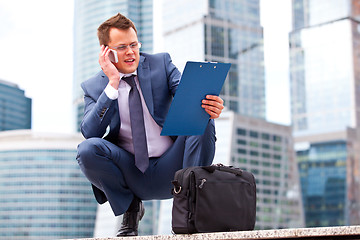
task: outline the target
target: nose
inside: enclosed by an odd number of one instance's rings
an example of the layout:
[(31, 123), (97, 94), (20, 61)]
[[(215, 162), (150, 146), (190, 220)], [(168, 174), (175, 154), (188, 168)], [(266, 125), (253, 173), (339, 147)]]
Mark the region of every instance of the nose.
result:
[(125, 52), (126, 50), (126, 54), (133, 54), (134, 52), (134, 50), (128, 45), (127, 44), (126, 48)]

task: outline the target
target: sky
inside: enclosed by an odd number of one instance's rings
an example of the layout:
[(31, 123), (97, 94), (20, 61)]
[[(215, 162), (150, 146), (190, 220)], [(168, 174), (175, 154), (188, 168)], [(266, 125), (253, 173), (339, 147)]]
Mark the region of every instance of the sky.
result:
[(73, 0), (30, 0), (0, 0), (0, 79), (17, 84), (24, 91), (26, 96), (32, 98), (32, 126), (35, 131), (44, 132), (71, 132), (74, 128), (72, 122), (72, 102), (73, 56)]
[[(73, 0), (0, 0), (0, 79), (16, 84), (25, 92), (25, 96), (32, 98), (32, 127), (34, 131), (43, 132), (51, 132), (70, 133), (75, 130), (72, 102), (73, 62), (73, 10), (74, 4)], [(261, 23), (264, 28), (265, 76), (266, 83), (267, 120), (271, 122), (288, 125), (290, 124), (288, 56), (288, 34), (291, 24), (290, 0), (260, 0), (261, 8)]]

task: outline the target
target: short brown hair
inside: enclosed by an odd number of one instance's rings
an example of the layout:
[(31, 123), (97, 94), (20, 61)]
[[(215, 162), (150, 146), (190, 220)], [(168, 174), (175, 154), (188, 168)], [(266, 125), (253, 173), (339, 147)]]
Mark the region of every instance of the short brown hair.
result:
[(115, 28), (123, 30), (128, 30), (126, 29), (133, 28), (137, 34), (137, 32), (136, 28), (133, 22), (122, 14), (118, 13), (118, 14), (110, 18), (100, 25), (97, 30), (97, 33), (100, 45), (106, 45), (110, 42), (109, 33), (111, 28)]

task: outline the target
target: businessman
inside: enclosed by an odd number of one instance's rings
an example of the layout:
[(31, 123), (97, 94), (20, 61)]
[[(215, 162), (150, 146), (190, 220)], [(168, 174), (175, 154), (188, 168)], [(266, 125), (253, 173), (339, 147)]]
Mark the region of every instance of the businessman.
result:
[(176, 171), (182, 168), (192, 166), (210, 165), (213, 160), (215, 149), (215, 131), (213, 119), (218, 118), (223, 108), (223, 101), (219, 96), (208, 95), (200, 104), (209, 115), (209, 122), (203, 135), (193, 136), (160, 136), (163, 124), (181, 77), (179, 70), (175, 67), (168, 53), (153, 54), (140, 53), (141, 44), (138, 40), (137, 31), (132, 21), (121, 14), (117, 14), (100, 25), (98, 29), (98, 37), (101, 47), (99, 57), (99, 63), (102, 70), (93, 77), (81, 84), (84, 94), (85, 107), (80, 129), (86, 140), (79, 144), (77, 159), (81, 169), (84, 174), (92, 184), (95, 197), (100, 205), (108, 200), (115, 216), (123, 214), (123, 220), (117, 236), (136, 236), (138, 232), (138, 224), (144, 214), (144, 208), (142, 200), (161, 199), (171, 198), (171, 181)]

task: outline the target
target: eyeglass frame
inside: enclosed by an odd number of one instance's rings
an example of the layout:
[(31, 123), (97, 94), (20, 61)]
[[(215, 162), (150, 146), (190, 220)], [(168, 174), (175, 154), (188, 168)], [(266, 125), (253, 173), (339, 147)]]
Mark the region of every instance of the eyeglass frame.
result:
[[(130, 49), (134, 51), (135, 50), (139, 50), (141, 48), (142, 44), (139, 42), (132, 42), (134, 43), (120, 45), (116, 47), (112, 47), (108, 46), (110, 49), (120, 52), (125, 52), (130, 46)], [(119, 49), (120, 48), (122, 49)]]

